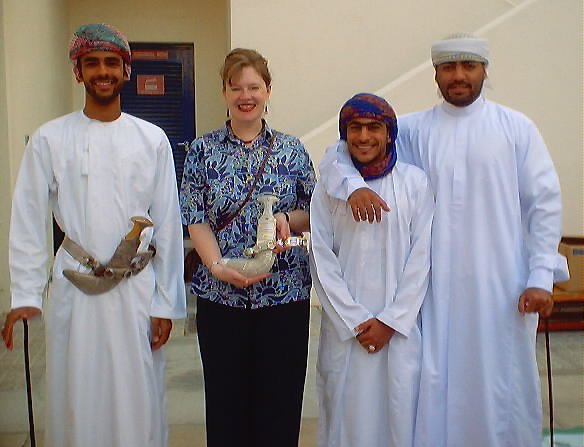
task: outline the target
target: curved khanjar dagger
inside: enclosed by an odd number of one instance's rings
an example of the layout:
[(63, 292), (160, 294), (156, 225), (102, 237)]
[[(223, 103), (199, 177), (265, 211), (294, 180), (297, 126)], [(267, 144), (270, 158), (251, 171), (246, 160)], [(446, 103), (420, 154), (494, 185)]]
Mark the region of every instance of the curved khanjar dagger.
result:
[(135, 257), (140, 243), (140, 235), (144, 229), (154, 224), (148, 219), (141, 216), (134, 216), (130, 218), (133, 223), (133, 227), (120, 242), (109, 262), (105, 265), (100, 265), (91, 273), (83, 273), (68, 269), (63, 271), (63, 275), (68, 279), (79, 289), (86, 294), (91, 295), (95, 295), (104, 293), (114, 288), (124, 277), (114, 274), (118, 271), (126, 271), (130, 268)]
[(298, 246), (307, 247), (307, 239), (302, 236), (293, 236), (289, 237), (285, 240), (276, 240), (276, 220), (273, 214), (272, 207), (274, 203), (278, 201), (277, 196), (266, 194), (258, 197), (257, 199), (263, 206), (263, 212), (258, 221), (258, 226), (256, 244), (252, 247), (244, 249), (244, 255), (248, 258), (222, 258), (220, 262), (224, 265), (234, 269), (248, 277), (270, 272), (275, 259), (275, 255), (272, 250), (278, 245), (289, 247)]
[(251, 258), (222, 258), (220, 262), (225, 265), (238, 271), (248, 277), (269, 272), (275, 259), (275, 255), (272, 250), (275, 246), (276, 240), (276, 221), (273, 215), (272, 206), (279, 199), (273, 195), (261, 195), (257, 199), (263, 206), (263, 212), (258, 221), (257, 237), (255, 246), (249, 249), (244, 249), (244, 254), (253, 255)]

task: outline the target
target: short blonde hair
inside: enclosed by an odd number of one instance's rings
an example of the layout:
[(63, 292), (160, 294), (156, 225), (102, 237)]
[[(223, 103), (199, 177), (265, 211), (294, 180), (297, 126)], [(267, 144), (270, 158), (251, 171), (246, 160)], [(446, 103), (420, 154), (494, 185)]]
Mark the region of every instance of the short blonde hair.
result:
[(267, 87), (270, 88), (272, 79), (268, 67), (268, 61), (258, 52), (252, 49), (236, 48), (231, 51), (225, 58), (225, 60), (220, 72), (222, 80), (223, 90), (225, 90), (227, 85), (230, 85), (233, 78), (240, 74), (244, 67), (253, 67), (264, 81)]

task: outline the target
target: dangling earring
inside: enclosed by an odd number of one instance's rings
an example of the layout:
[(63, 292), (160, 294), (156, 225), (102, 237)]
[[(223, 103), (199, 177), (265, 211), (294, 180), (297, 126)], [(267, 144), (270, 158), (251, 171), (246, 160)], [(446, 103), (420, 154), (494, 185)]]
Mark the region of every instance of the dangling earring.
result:
[(266, 101), (264, 109), (264, 114), (267, 115), (269, 113), (268, 108), (268, 104)]
[(230, 112), (228, 107), (226, 110), (226, 117), (229, 118), (230, 116)]

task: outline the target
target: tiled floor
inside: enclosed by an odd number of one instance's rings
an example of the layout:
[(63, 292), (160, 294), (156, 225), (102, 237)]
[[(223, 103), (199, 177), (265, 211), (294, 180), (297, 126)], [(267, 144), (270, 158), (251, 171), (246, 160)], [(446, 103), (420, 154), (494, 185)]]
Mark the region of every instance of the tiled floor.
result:
[[(196, 345), (196, 334), (183, 335), (184, 321), (175, 322), (173, 335), (166, 348), (167, 360), (167, 390), (170, 447), (204, 447), (202, 376)], [(551, 333), (555, 427), (559, 430), (584, 426), (584, 332), (557, 332)], [(22, 333), (19, 329), (16, 339), (16, 347), (12, 353), (0, 347), (0, 447), (19, 447), (28, 445), (28, 430), (25, 387), (23, 370)], [(315, 356), (318, 339), (320, 309), (312, 307), (309, 365), (304, 404), (300, 447), (313, 447), (318, 413), (315, 388)], [(44, 366), (44, 345), (43, 326), (41, 320), (30, 323), (31, 367), (34, 393), (35, 423), (37, 430), (37, 445), (42, 447), (44, 386), (43, 382)], [(548, 426), (547, 385), (545, 362), (545, 348), (543, 334), (538, 334), (538, 357), (542, 382), (542, 397), (544, 401), (544, 425)]]

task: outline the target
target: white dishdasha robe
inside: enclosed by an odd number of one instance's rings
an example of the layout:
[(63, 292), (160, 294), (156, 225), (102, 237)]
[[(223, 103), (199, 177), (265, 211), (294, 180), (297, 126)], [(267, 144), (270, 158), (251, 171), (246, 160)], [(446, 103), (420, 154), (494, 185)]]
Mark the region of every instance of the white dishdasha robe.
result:
[(48, 300), (43, 311), (46, 327), (47, 372), (45, 447), (164, 447), (167, 435), (163, 379), (164, 359), (162, 349), (152, 352), (150, 345), (150, 317), (181, 318), (185, 313), (185, 291), (182, 277), (183, 255), (182, 233), (172, 152), (166, 134), (157, 126), (124, 113), (113, 122), (103, 122), (87, 118), (82, 112), (76, 112), (46, 123), (33, 134), (23, 156), (14, 193), (9, 243), (12, 307), (33, 306), (41, 309), (43, 290), (47, 281), (46, 265), (49, 248), (46, 228), (51, 209), (65, 234), (104, 264), (109, 260), (118, 244), (132, 226), (130, 216), (146, 216), (155, 225), (142, 233), (143, 249), (150, 241), (157, 249), (156, 255), (144, 270), (136, 276), (123, 280), (114, 289), (101, 295), (87, 296), (62, 276), (64, 268), (88, 272), (61, 247), (55, 257)]
[[(391, 208), (380, 224), (366, 224), (356, 223), (346, 202), (327, 195), (322, 184), (318, 183), (311, 202), (311, 266), (314, 285), (323, 309), (317, 369), (317, 385), (320, 411), (317, 446), (322, 447), (409, 447), (413, 446), (414, 422), (417, 404), (422, 345), (418, 318), (420, 307), (427, 291), (430, 260), (430, 237), (433, 208), (433, 196), (426, 176), (419, 168), (398, 162), (391, 173), (379, 179), (371, 180), (366, 183), (385, 199)], [(356, 340), (354, 327), (374, 317), (396, 330), (388, 344), (371, 355)]]

